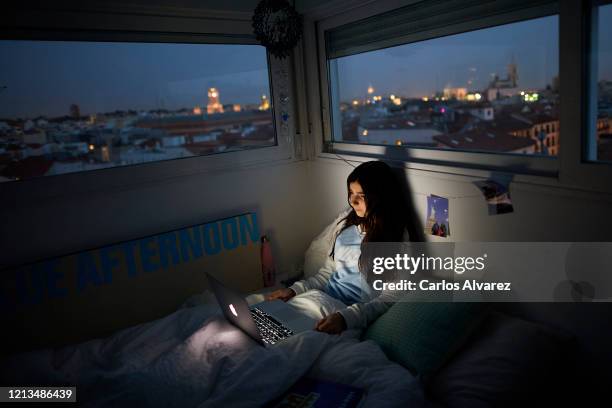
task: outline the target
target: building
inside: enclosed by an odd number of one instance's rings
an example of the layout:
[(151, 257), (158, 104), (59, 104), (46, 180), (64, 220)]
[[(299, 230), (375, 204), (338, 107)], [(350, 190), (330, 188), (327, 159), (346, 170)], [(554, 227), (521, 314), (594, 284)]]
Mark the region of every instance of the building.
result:
[(428, 124), (419, 124), (409, 119), (398, 117), (393, 117), (377, 120), (369, 120), (361, 122), (357, 128), (357, 136), (359, 141), (363, 143), (389, 145), (401, 145), (405, 144), (418, 145), (426, 147), (434, 147), (436, 143), (433, 137), (442, 133), (432, 127)]
[(431, 232), (433, 228), (436, 223), (435, 212), (435, 207), (432, 205), (430, 208), (430, 214), (426, 221), (426, 224), (424, 228), (426, 232), (427, 233)]
[(493, 107), (490, 103), (484, 102), (471, 102), (454, 108), (458, 111), (463, 112), (468, 112), (470, 115), (483, 121), (493, 121), (495, 118), (495, 112)]
[(45, 130), (38, 128), (32, 128), (24, 132), (22, 136), (22, 142), (25, 144), (43, 144), (47, 143), (47, 134)]
[(437, 147), (451, 149), (505, 153), (532, 154), (536, 151), (536, 142), (530, 138), (520, 137), (514, 136), (504, 131), (488, 130), (484, 130), (479, 129), (460, 133), (448, 134), (433, 136), (434, 140), (438, 143)]
[(217, 113), (223, 113), (224, 111), (223, 107), (219, 101), (219, 91), (215, 88), (209, 88), (208, 93), (208, 99), (207, 112), (209, 115)]
[(70, 115), (68, 115), (74, 119), (79, 119), (81, 115), (79, 106), (76, 104), (72, 104), (70, 107), (69, 111)]
[(461, 100), (461, 101), (466, 99), (468, 93), (466, 88), (465, 88), (459, 87), (461, 88), (444, 88), (443, 93), (444, 98), (448, 100), (452, 99)]
[(268, 99), (266, 95), (265, 94), (261, 96), (261, 102), (259, 106), (259, 110), (261, 111), (265, 111), (269, 109), (270, 108), (270, 104)]
[(518, 66), (513, 62), (508, 65), (506, 78), (499, 78), (496, 74), (486, 90), (487, 100), (492, 101), (509, 97), (512, 97), (520, 93), (518, 86)]

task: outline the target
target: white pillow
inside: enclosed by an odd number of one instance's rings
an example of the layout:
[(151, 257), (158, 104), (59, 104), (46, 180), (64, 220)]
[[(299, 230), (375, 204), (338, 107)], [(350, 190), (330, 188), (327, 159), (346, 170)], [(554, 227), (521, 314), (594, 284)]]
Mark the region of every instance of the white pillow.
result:
[(347, 208), (340, 213), (311, 243), (305, 254), (304, 267), (304, 280), (318, 273), (319, 269), (324, 265), (331, 252), (337, 230), (341, 227), (337, 223), (351, 211), (351, 208)]

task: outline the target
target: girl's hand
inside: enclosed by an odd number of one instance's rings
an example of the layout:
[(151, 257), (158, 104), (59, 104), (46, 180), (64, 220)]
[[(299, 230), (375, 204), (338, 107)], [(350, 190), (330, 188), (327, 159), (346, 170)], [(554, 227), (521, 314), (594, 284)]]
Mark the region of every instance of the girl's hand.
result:
[(327, 316), (319, 321), (315, 326), (315, 330), (326, 333), (331, 334), (339, 334), (347, 329), (346, 323), (343, 317), (340, 313), (337, 312)]
[(266, 296), (266, 300), (270, 301), (279, 299), (286, 302), (297, 294), (292, 289), (286, 288), (282, 288), (284, 289), (279, 289), (273, 292)]

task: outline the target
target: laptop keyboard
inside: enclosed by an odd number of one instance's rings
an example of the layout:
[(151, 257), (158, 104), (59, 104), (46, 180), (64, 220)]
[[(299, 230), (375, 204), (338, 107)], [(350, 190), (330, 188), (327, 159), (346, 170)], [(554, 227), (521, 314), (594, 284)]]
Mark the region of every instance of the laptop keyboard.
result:
[(268, 344), (273, 344), (294, 334), (294, 333), (268, 314), (257, 308), (252, 308), (250, 311), (264, 342)]

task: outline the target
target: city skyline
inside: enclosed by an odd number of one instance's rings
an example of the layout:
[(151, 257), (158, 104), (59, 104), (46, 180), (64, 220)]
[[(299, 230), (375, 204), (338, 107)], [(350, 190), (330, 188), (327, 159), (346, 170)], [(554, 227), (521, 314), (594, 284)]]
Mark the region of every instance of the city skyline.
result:
[(479, 30), (343, 57), (337, 59), (340, 95), (342, 101), (363, 97), (369, 84), (374, 87), (376, 95), (398, 94), (411, 98), (430, 96), (447, 88), (465, 87), (469, 90), (484, 90), (495, 74), (502, 78), (507, 75), (507, 66), (514, 62), (518, 67), (519, 82), (524, 88), (541, 89), (548, 85), (558, 73), (558, 16), (550, 16), (542, 18)]
[[(173, 111), (206, 105), (206, 91), (212, 87), (219, 89), (221, 104), (257, 104), (263, 94), (270, 96), (266, 49), (256, 45), (242, 45), (23, 41), (14, 41), (0, 41), (0, 53), (8, 57), (0, 74), (0, 96), (0, 118), (6, 119), (67, 116), (71, 105), (76, 104), (83, 115), (128, 110), (145, 111), (163, 109)], [(544, 89), (558, 73), (558, 16), (550, 16), (353, 55), (337, 59), (339, 77), (340, 101), (348, 101), (366, 96), (367, 86), (373, 86), (377, 95), (395, 95), (411, 98), (430, 96), (447, 88), (465, 87), (469, 90), (483, 91), (494, 75), (505, 78), (508, 64), (515, 63), (518, 68), (519, 84), (522, 89)], [(612, 80), (612, 44), (601, 40), (612, 37), (612, 25), (599, 24), (598, 80)], [(612, 6), (600, 7), (600, 21), (612, 21)]]
[[(270, 96), (266, 50), (263, 46), (253, 45), (176, 44), (25, 41), (0, 41), (0, 54), (10, 56), (11, 64), (5, 64), (0, 75), (0, 86), (7, 86), (0, 93), (0, 118), (31, 118), (40, 116), (55, 117), (68, 115), (70, 106), (75, 103), (84, 115), (122, 110), (191, 109), (197, 105), (206, 106), (208, 88), (219, 88), (221, 104), (258, 104), (262, 95)], [(40, 72), (40, 67), (44, 67), (44, 72)]]
[[(548, 85), (552, 85), (553, 78), (558, 75), (558, 62), (559, 58), (558, 15), (545, 17), (407, 44), (335, 59), (338, 63), (340, 99), (344, 102), (365, 97), (368, 86), (373, 86), (375, 95), (399, 95), (410, 98), (419, 98), (443, 91), (445, 87), (453, 88), (464, 87), (476, 91), (483, 91), (496, 73), (501, 79), (507, 75), (507, 66), (514, 62), (518, 67), (519, 85), (525, 89), (543, 89)], [(597, 64), (598, 80), (612, 80), (612, 43), (603, 40), (612, 37), (612, 25), (602, 23), (612, 21), (612, 5), (599, 7)]]

